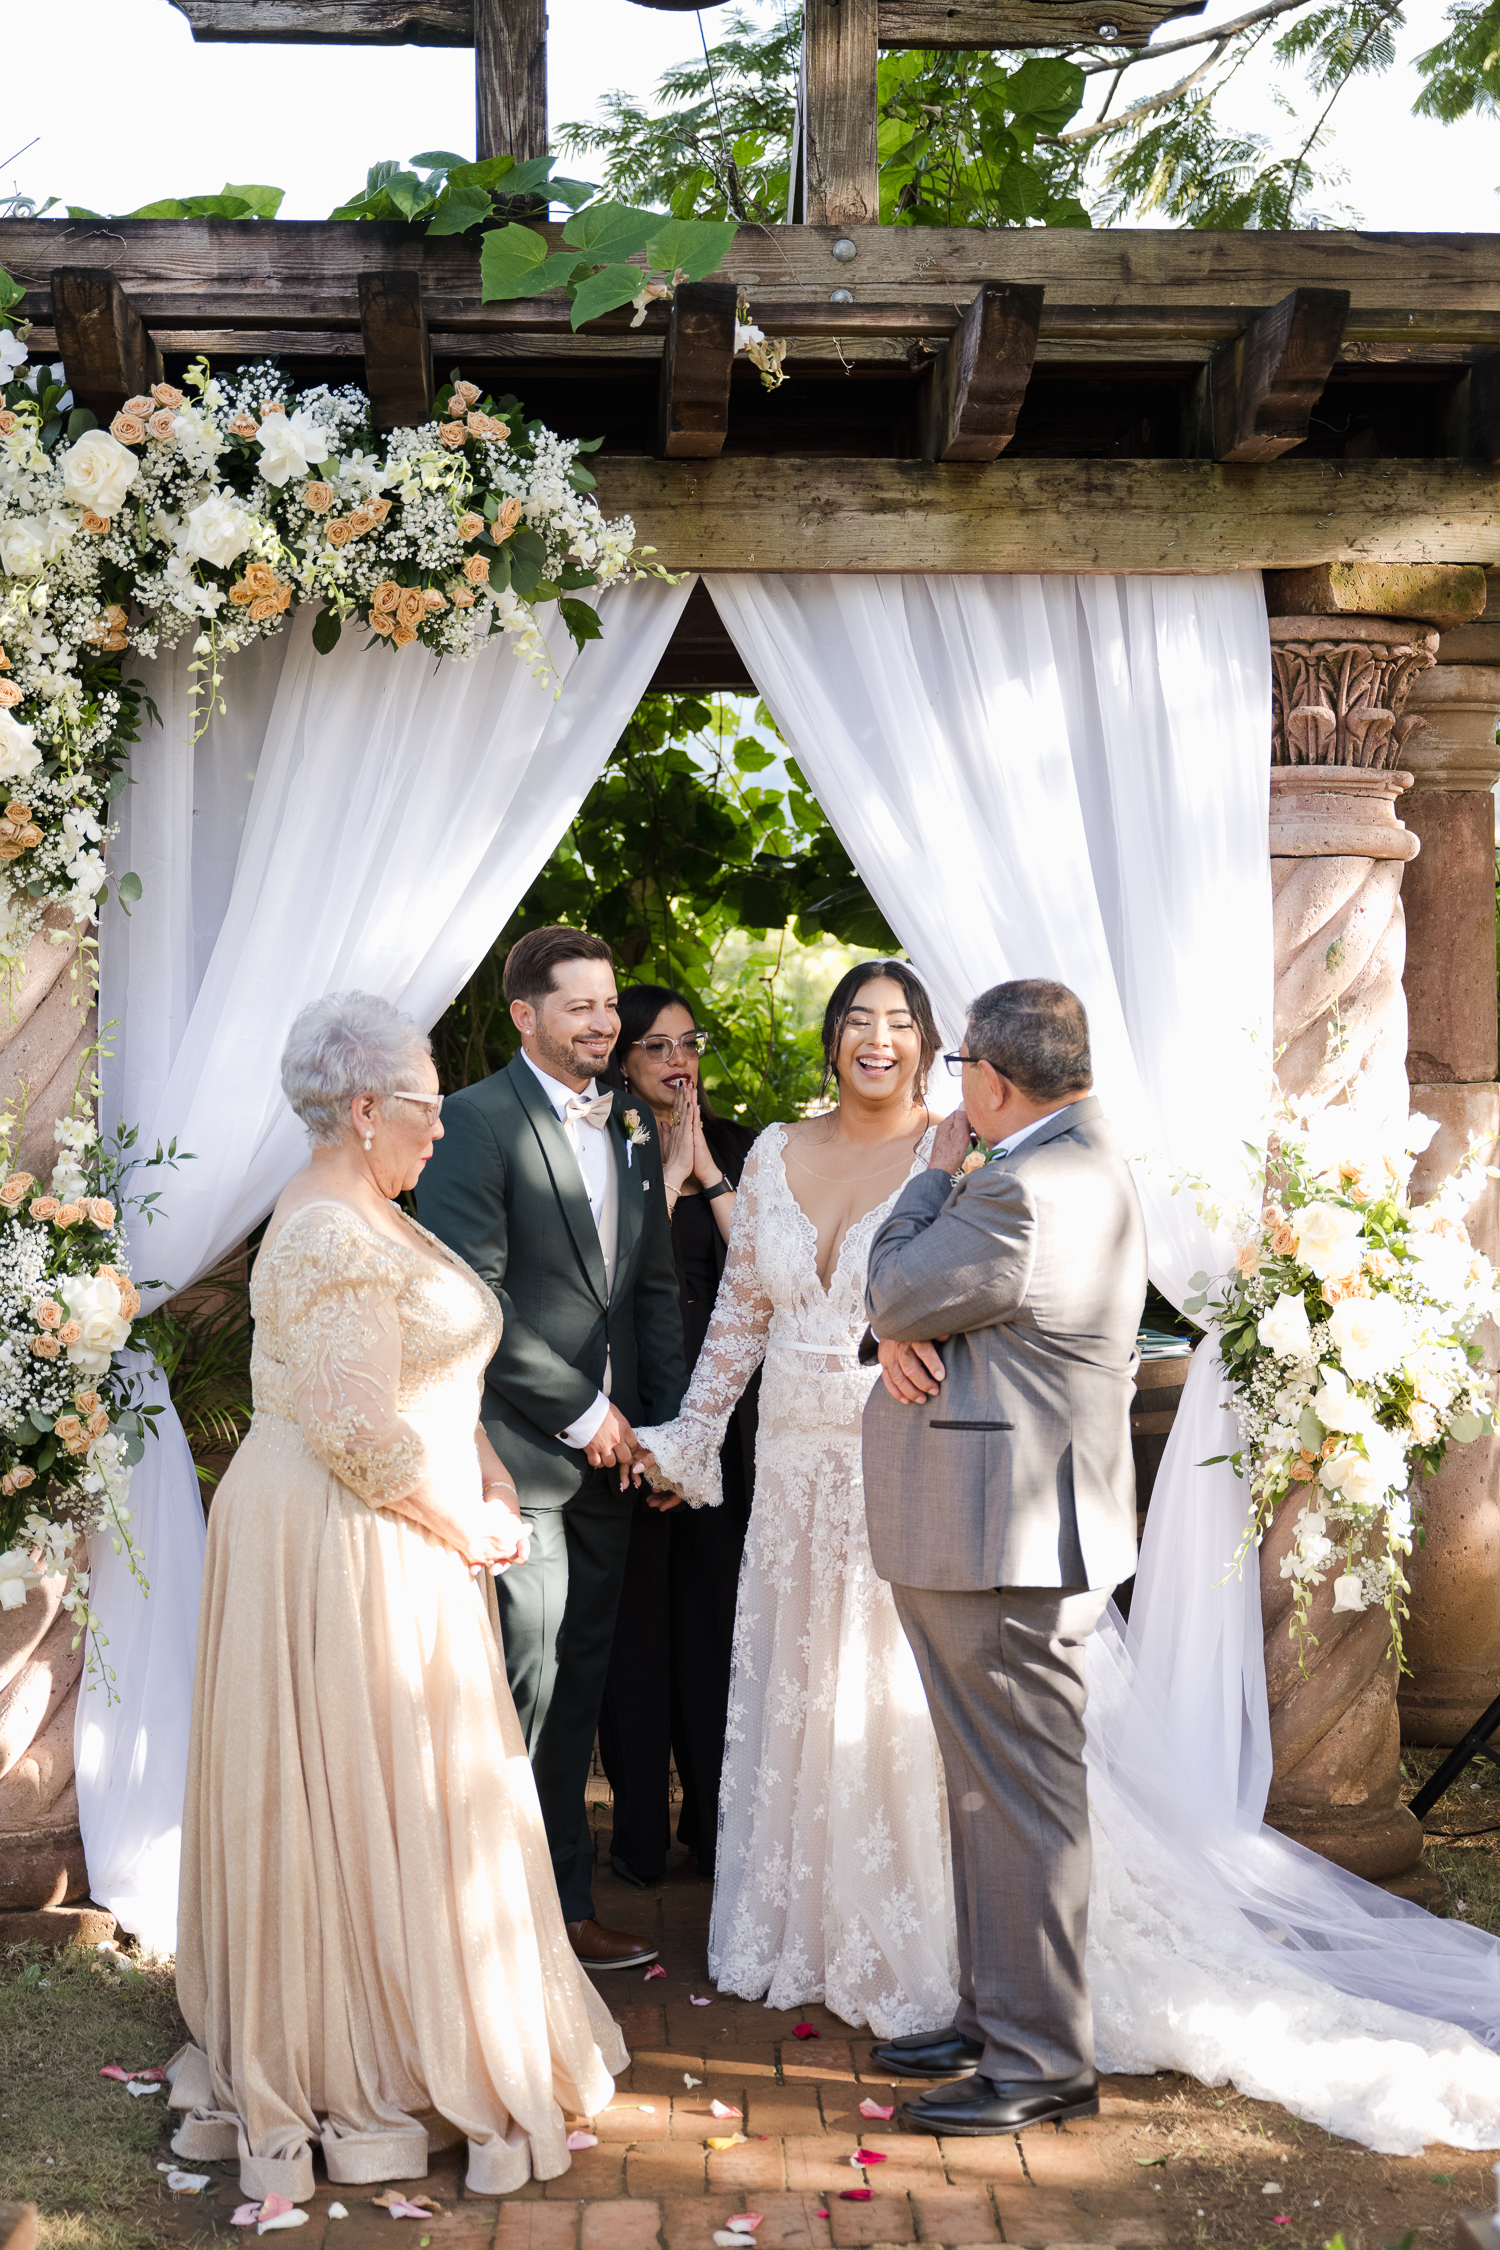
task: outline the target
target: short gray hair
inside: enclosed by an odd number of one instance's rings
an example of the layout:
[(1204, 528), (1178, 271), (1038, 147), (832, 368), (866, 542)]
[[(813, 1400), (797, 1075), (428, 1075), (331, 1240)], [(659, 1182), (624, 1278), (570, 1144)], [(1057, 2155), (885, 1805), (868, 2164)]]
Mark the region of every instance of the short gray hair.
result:
[(1092, 1077), (1087, 1016), (1081, 1000), (1064, 984), (1040, 979), (1024, 979), (993, 986), (972, 1002), (966, 1036), (971, 1054), (986, 1061), (1030, 1100), (1063, 1100), (1088, 1090)]
[(416, 1059), (431, 1056), (431, 1042), (412, 1019), (383, 998), (361, 991), (330, 994), (305, 1006), (294, 1020), (281, 1061), (281, 1081), (287, 1100), (318, 1146), (334, 1146), (349, 1133), (349, 1105), (362, 1093), (383, 1097), (401, 1088)]

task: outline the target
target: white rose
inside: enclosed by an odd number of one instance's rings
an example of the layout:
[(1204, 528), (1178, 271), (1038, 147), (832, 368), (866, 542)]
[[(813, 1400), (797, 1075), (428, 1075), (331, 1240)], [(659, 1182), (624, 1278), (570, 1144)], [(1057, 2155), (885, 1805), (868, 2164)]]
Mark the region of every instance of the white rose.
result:
[(322, 426), (300, 407), (291, 415), (269, 414), (257, 434), (261, 450), (260, 473), (267, 483), (278, 488), (283, 487), (292, 475), (306, 476), (312, 466), (325, 461), (331, 450), (330, 440)]
[(1475, 1254), (1467, 1239), (1414, 1228), (1407, 1236), (1407, 1251), (1417, 1269), (1417, 1277), (1422, 1287), (1435, 1299), (1445, 1300), (1461, 1297), (1468, 1282), (1469, 1270)]
[(42, 569), (48, 557), (48, 542), (44, 528), (36, 518), (18, 518), (0, 523), (0, 573), (12, 579), (32, 578)]
[(1300, 1296), (1283, 1293), (1257, 1324), (1257, 1338), (1269, 1350), (1284, 1359), (1305, 1360), (1311, 1358), (1312, 1348), (1309, 1324), (1304, 1301)]
[(1406, 1151), (1413, 1155), (1425, 1152), (1439, 1129), (1439, 1123), (1421, 1113), (1414, 1112), (1408, 1117), (1404, 1145)]
[(28, 1590), (40, 1584), (40, 1578), (31, 1565), (29, 1556), (21, 1551), (13, 1550), (0, 1555), (0, 1610), (13, 1610), (24, 1605)]
[(135, 455), (106, 431), (95, 429), (88, 431), (59, 457), (67, 500), (75, 506), (92, 509), (98, 516), (113, 517), (140, 471)]
[(33, 730), (16, 719), (12, 710), (0, 706), (0, 781), (10, 782), (28, 778), (42, 762), (42, 755), (36, 746)]
[(1368, 1606), (1365, 1597), (1361, 1580), (1357, 1574), (1343, 1574), (1334, 1581), (1333, 1612), (1361, 1612)]
[(1375, 1426), (1373, 1410), (1369, 1402), (1351, 1388), (1343, 1372), (1333, 1366), (1322, 1369), (1323, 1382), (1312, 1401), (1312, 1410), (1326, 1430), (1363, 1435)]
[(232, 493), (217, 489), (191, 511), (176, 538), (177, 551), (186, 560), (200, 560), (219, 567), (230, 565), (249, 545), (254, 521), (251, 513)]
[(1386, 1488), (1377, 1469), (1353, 1448), (1348, 1448), (1325, 1460), (1319, 1473), (1319, 1482), (1327, 1489), (1355, 1506), (1372, 1508), (1378, 1504)]
[(1392, 1373), (1400, 1365), (1413, 1341), (1406, 1310), (1394, 1297), (1382, 1296), (1368, 1299), (1348, 1298), (1336, 1305), (1330, 1321), (1330, 1336), (1347, 1374), (1358, 1380), (1371, 1381)]
[(123, 1347), (130, 1334), (130, 1322), (122, 1315), (119, 1288), (108, 1276), (68, 1276), (59, 1283), (58, 1292), (73, 1318), (79, 1322), (83, 1332), (78, 1342), (68, 1348), (68, 1360), (89, 1374), (107, 1373), (113, 1353)]
[(28, 347), (10, 327), (0, 328), (0, 384), (9, 383), (18, 368), (25, 366), (28, 358)]
[(1296, 1239), (1298, 1259), (1320, 1280), (1346, 1276), (1357, 1270), (1363, 1250), (1362, 1225), (1358, 1212), (1343, 1206), (1316, 1201), (1291, 1214), (1290, 1222)]

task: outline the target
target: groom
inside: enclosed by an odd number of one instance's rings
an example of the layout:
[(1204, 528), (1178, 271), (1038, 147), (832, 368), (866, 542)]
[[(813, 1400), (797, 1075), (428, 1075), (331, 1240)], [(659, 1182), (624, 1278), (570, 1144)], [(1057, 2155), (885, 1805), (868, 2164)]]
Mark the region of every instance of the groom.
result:
[(655, 1959), (655, 1948), (595, 1920), (592, 1895), (593, 1850), (585, 1797), (630, 1536), (635, 1496), (620, 1487), (637, 1450), (632, 1423), (675, 1418), (686, 1381), (683, 1330), (656, 1134), (597, 1085), (620, 1031), (613, 957), (604, 940), (567, 927), (528, 930), (508, 952), (502, 981), (522, 1049), (503, 1071), (446, 1098), (441, 1138), (418, 1188), (420, 1218), (496, 1291), (505, 1333), (485, 1377), (480, 1420), (513, 1480), (532, 1536), (528, 1561), (495, 1582), (509, 1683), (532, 1762), (565, 1922), (576, 1956), (591, 1970), (633, 1968)]
[[(875, 1569), (888, 1580), (926, 1688), (946, 1771), (959, 1955), (960, 2012), (951, 2028), (876, 2045), (876, 2063), (896, 2075), (955, 2080), (903, 2106), (905, 2124), (940, 2135), (992, 2135), (1098, 2113), (1091, 2007), (1084, 1967), (1090, 1852), (1083, 1730), (1085, 1646), (1115, 1586), (1135, 1570), (1135, 1500), (1128, 1420), (1146, 1273), (1143, 1223), (1132, 1180), (1091, 1087), (1087, 1015), (1065, 985), (1030, 979), (993, 987), (974, 1002), (960, 1056), (965, 1104), (939, 1127), (928, 1171), (907, 1184), (872, 1245), (866, 1298), (884, 1376), (865, 1407), (863, 1457), (868, 1526)], [(988, 1163), (963, 1174), (972, 1128), (991, 1149)]]

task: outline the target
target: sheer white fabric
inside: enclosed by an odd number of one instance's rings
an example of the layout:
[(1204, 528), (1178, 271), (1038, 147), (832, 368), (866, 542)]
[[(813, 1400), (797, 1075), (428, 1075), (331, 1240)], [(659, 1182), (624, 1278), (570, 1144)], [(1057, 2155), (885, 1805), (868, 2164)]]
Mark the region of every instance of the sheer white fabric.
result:
[[(727, 1259), (711, 1323), (678, 1419), (640, 1433), (669, 1479), (696, 1505), (720, 1502), (719, 1452), (731, 1411), (762, 1362), (754, 1495), (739, 1586), (708, 1964), (719, 1989), (781, 2008), (822, 2000), (846, 2021), (888, 2037), (950, 2023), (958, 1995), (942, 1769), (919, 1675), (887, 1585), (874, 1572), (864, 1517), (860, 1418), (875, 1372), (857, 1364), (869, 1246), (898, 1189), (848, 1230), (826, 1290), (816, 1273), (817, 1233), (786, 1182), (784, 1128), (773, 1125), (755, 1143), (740, 1182)], [(932, 1134), (921, 1141), (911, 1170), (926, 1166)]]
[[(305, 1158), (305, 1135), (280, 1095), (279, 1058), (292, 1017), (309, 998), (344, 987), (378, 991), (430, 1026), (464, 983), (572, 818), (642, 694), (691, 589), (651, 583), (606, 591), (599, 605), (605, 637), (580, 652), (553, 636), (564, 687), (558, 700), (500, 645), (466, 665), (393, 657), (348, 635), (327, 658), (312, 651), (310, 610), (274, 640), (235, 659), (225, 682), (229, 711), (194, 750), (187, 742), (187, 650), (142, 667), (165, 724), (137, 749), (111, 865), (141, 872), (145, 894), (128, 918), (108, 909), (102, 935), (102, 1018), (122, 1028), (105, 1074), (104, 1120), (137, 1123), (144, 1148), (173, 1137), (194, 1159), (165, 1177), (164, 1218), (132, 1236), (133, 1268), (162, 1294), (188, 1285), (247, 1234)], [(93, 1598), (110, 1641), (114, 1702), (97, 1686), (81, 1697), (75, 1741), (82, 1826), (93, 1894), (149, 1942), (169, 1949), (175, 1938), (178, 1849), (203, 1538), (199, 1492), (178, 1420), (169, 1405), (132, 1485), (131, 1502), (153, 1592), (145, 1603), (112, 1551), (95, 1558)]]
[[(1230, 1248), (1173, 1182), (1190, 1179), (1227, 1209), (1245, 1192), (1244, 1142), (1263, 1138), (1272, 974), (1268, 833), (1269, 653), (1259, 580), (714, 577), (712, 596), (815, 792), (955, 1032), (975, 991), (1009, 976), (1054, 975), (1080, 992), (1090, 1010), (1097, 1088), (1133, 1160), (1148, 1223), (1153, 1279), (1178, 1303), (1193, 1270), (1223, 1270)], [(1197, 1352), (1153, 1496), (1127, 1637), (1110, 1621), (1092, 1644), (1087, 1748), (1097, 1856), (1089, 1958), (1104, 2066), (1134, 2070), (1169, 2067), (1241, 2086), (1378, 2149), (1500, 2145), (1498, 1943), (1390, 1898), (1260, 1825), (1271, 1768), (1257, 1578), (1229, 1572), (1245, 1516), (1245, 1490), (1228, 1469), (1198, 1465), (1238, 1443), (1212, 1345)]]

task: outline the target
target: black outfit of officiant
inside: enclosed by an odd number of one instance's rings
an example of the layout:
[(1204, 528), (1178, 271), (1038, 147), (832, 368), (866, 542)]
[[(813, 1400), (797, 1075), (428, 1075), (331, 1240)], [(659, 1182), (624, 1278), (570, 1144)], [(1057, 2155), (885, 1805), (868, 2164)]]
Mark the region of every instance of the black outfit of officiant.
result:
[[(738, 1579), (753, 1490), (759, 1373), (733, 1413), (720, 1456), (724, 1500), (720, 1508), (659, 1511), (637, 1504), (599, 1728), (600, 1755), (615, 1798), (612, 1854), (644, 1882), (661, 1877), (670, 1841), (669, 1754), (674, 1757), (683, 1791), (676, 1838), (695, 1853), (701, 1874), (713, 1874)], [(702, 1191), (678, 1198), (671, 1226), (689, 1376), (703, 1346), (728, 1251), (711, 1204)], [(708, 1148), (727, 1179), (736, 1187), (755, 1134), (717, 1117), (703, 1120)]]

